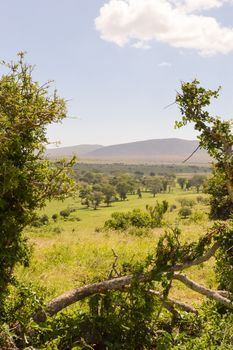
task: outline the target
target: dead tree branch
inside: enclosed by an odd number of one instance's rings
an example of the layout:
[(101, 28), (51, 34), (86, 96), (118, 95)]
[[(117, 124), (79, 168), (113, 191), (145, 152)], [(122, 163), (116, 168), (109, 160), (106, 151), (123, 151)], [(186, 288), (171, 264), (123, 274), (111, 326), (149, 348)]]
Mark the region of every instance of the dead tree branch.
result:
[[(198, 311), (194, 308), (191, 306), (181, 302), (173, 299), (171, 298), (167, 298), (167, 299), (165, 302), (164, 307), (166, 308), (173, 313), (167, 306), (171, 307), (172, 306), (173, 308), (176, 307), (181, 310), (184, 311), (191, 313), (198, 314)], [(148, 292), (151, 294), (152, 294), (162, 300), (163, 300), (163, 297), (161, 293), (157, 291), (151, 290), (151, 288)]]
[(184, 284), (191, 289), (209, 298), (214, 300), (227, 307), (228, 308), (233, 309), (233, 302), (220, 294), (221, 294), (216, 291), (209, 289), (203, 286), (188, 278), (186, 275), (178, 273), (175, 273), (173, 277), (174, 279), (178, 280)]

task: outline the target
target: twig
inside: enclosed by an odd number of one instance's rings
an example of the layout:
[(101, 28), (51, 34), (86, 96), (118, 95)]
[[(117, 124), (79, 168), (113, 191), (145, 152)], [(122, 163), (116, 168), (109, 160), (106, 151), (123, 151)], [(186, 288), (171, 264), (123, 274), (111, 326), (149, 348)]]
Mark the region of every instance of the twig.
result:
[(200, 147), (200, 145), (198, 145), (198, 147), (191, 153), (192, 154), (181, 163), (183, 163), (187, 162), (198, 150)]

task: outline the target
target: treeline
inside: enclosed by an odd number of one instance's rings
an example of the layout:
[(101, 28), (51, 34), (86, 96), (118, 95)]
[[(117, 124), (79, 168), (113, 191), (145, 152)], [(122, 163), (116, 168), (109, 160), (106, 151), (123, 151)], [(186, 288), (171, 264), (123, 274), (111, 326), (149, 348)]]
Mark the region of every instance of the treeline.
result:
[(112, 174), (117, 173), (124, 173), (146, 175), (153, 173), (158, 176), (169, 175), (185, 173), (189, 174), (198, 173), (196, 174), (203, 173), (208, 173), (212, 172), (209, 166), (188, 165), (164, 164), (136, 164), (114, 163), (82, 163), (78, 162), (74, 167), (75, 171), (79, 173), (84, 172), (96, 172)]
[(207, 177), (203, 175), (193, 175), (191, 178), (181, 177), (176, 178), (175, 174), (161, 176), (157, 176), (152, 172), (148, 175), (144, 175), (141, 173), (134, 174), (126, 173), (116, 173), (114, 174), (86, 171), (76, 172), (75, 176), (79, 189), (79, 196), (83, 205), (97, 209), (101, 202), (105, 203), (109, 207), (113, 201), (126, 200), (128, 194), (137, 194), (138, 198), (142, 198), (143, 192), (150, 192), (154, 198), (156, 194), (169, 192), (178, 184), (182, 190), (188, 190), (195, 188), (198, 194)]

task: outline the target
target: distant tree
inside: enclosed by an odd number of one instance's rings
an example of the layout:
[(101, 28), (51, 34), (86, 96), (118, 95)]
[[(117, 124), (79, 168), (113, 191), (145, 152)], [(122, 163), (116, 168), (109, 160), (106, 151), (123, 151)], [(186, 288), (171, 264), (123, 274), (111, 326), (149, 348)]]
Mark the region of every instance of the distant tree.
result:
[(84, 183), (85, 184), (80, 184), (79, 187), (80, 187), (79, 192), (79, 196), (81, 199), (81, 203), (82, 205), (86, 205), (87, 207), (87, 209), (90, 205), (90, 197), (92, 189), (91, 186)]
[(184, 190), (187, 182), (187, 179), (182, 177), (178, 177), (180, 178), (177, 178), (177, 181), (182, 190)]
[(104, 197), (104, 202), (105, 202), (107, 206), (111, 206), (110, 205), (115, 199), (116, 195), (116, 191), (114, 187), (114, 186), (111, 185), (107, 183), (108, 184), (103, 184), (101, 188), (101, 192), (103, 193)]
[(90, 195), (90, 203), (94, 210), (96, 210), (102, 201), (103, 201), (104, 197), (103, 193), (99, 191), (93, 191)]
[(145, 180), (145, 184), (146, 186), (153, 195), (154, 198), (156, 194), (161, 192), (163, 188), (162, 180), (161, 178), (157, 176), (152, 176), (154, 177), (147, 177)]
[(138, 198), (142, 198), (142, 195), (140, 187), (139, 189), (138, 187), (137, 192)]
[(116, 190), (119, 195), (121, 200), (125, 200), (127, 198), (127, 194), (129, 190), (129, 184), (126, 182), (118, 182), (116, 186)]
[(206, 178), (206, 176), (200, 175), (194, 175), (193, 177), (189, 179), (187, 183), (188, 187), (188, 188), (195, 187), (197, 191), (198, 194), (202, 185), (203, 187), (204, 182)]

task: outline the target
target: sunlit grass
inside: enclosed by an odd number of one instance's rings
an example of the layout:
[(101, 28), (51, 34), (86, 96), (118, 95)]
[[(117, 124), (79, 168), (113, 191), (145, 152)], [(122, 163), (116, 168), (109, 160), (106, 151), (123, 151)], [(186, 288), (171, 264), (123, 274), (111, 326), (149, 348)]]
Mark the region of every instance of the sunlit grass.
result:
[[(128, 196), (128, 200), (115, 202), (110, 208), (102, 205), (96, 210), (84, 208), (81, 204), (79, 198), (69, 198), (63, 202), (55, 201), (50, 202), (40, 215), (45, 214), (49, 216), (49, 224), (38, 228), (29, 227), (25, 233), (33, 246), (33, 256), (29, 268), (21, 268), (17, 271), (21, 281), (34, 283), (48, 290), (48, 299), (65, 291), (84, 284), (108, 278), (114, 259), (114, 253), (119, 257), (117, 263), (119, 267), (124, 261), (131, 262), (141, 261), (149, 254), (153, 254), (159, 237), (165, 230), (174, 225), (179, 226), (182, 230), (182, 240), (190, 241), (198, 238), (210, 224), (208, 220), (208, 206), (197, 204), (193, 207), (193, 212), (199, 213), (197, 223), (191, 219), (179, 219), (178, 212), (180, 208), (179, 197), (185, 197), (195, 200), (198, 194), (193, 192), (182, 192), (177, 188), (170, 193), (158, 194), (154, 199), (150, 193), (143, 193), (141, 200), (135, 195)], [(145, 210), (146, 204), (153, 205), (157, 201), (167, 200), (169, 205), (174, 204), (177, 208), (171, 212), (167, 212), (165, 218), (166, 223), (163, 228), (156, 228), (147, 236), (139, 237), (122, 232), (106, 232), (99, 229), (114, 211), (126, 211), (138, 208)], [(211, 270), (213, 264), (210, 260), (204, 269), (194, 268), (188, 275), (204, 284), (213, 283), (213, 274)], [(197, 302), (201, 299), (200, 295), (192, 292), (176, 281), (172, 294), (180, 300)], [(68, 207), (76, 209), (66, 221), (58, 215), (58, 219), (55, 223), (51, 218), (53, 214), (58, 213)]]

